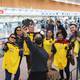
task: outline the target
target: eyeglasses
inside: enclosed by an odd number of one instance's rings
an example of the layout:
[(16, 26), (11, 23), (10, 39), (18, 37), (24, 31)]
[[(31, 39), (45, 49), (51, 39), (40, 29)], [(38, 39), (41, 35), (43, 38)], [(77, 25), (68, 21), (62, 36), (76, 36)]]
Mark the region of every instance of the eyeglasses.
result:
[(17, 39), (16, 38), (16, 37), (11, 36), (11, 38)]
[(17, 31), (21, 31), (21, 29), (17, 29)]

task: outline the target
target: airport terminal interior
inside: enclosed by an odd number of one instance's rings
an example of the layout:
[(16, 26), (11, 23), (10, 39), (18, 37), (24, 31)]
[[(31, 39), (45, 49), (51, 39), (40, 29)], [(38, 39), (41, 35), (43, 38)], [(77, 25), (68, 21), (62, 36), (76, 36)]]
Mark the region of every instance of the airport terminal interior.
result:
[[(75, 46), (78, 42), (79, 45), (80, 43), (80, 39), (77, 40), (77, 37), (80, 38), (80, 33), (78, 34), (79, 36), (75, 37), (74, 45), (74, 47), (71, 45), (71, 51), (68, 53), (71, 53), (71, 58), (74, 59), (71, 63), (68, 63), (68, 61), (70, 62), (67, 57), (67, 63), (64, 63), (63, 66), (65, 65), (69, 65), (68, 66), (67, 70), (66, 67), (62, 68), (58, 68), (61, 64), (57, 67), (55, 64), (59, 63), (58, 62), (58, 59), (55, 63), (54, 61), (57, 59), (53, 60), (53, 65), (50, 65), (50, 67), (51, 69), (47, 71), (47, 76), (50, 76), (46, 79), (47, 78), (41, 79), (37, 78), (37, 76), (41, 76), (42, 78), (42, 73), (41, 75), (40, 70), (38, 74), (37, 75), (35, 72), (32, 67), (33, 67), (34, 64), (33, 63), (38, 63), (37, 61), (41, 62), (38, 58), (35, 58), (36, 62), (32, 62), (33, 66), (32, 64), (29, 71), (28, 66), (29, 61), (26, 61), (27, 57), (26, 58), (23, 52), (22, 57), (19, 53), (21, 59), (18, 66), (20, 67), (20, 73), (16, 73), (19, 77), (18, 79), (16, 78), (14, 79), (15, 73), (12, 72), (8, 71), (7, 66), (4, 70), (3, 67), (3, 63), (6, 65), (8, 61), (3, 62), (5, 57), (5, 53), (6, 55), (8, 51), (5, 52), (3, 49), (5, 45), (5, 43), (9, 43), (8, 41), (10, 37), (11, 34), (15, 32), (16, 27), (26, 28), (27, 23), (28, 20), (33, 22), (27, 26), (28, 29), (28, 27), (33, 25), (34, 27), (34, 31), (30, 33), (42, 33), (42, 34), (45, 38), (44, 37), (43, 47), (43, 49), (45, 45), (48, 46), (47, 42), (45, 42), (46, 37), (48, 33), (48, 27), (52, 32), (53, 36), (55, 40), (52, 44), (50, 43), (52, 47), (49, 46), (48, 49), (50, 48), (51, 53), (52, 52), (53, 46), (54, 43), (54, 46), (59, 46), (55, 43), (57, 43), (57, 37), (59, 37), (62, 35), (64, 39), (64, 33), (63, 35), (64, 30), (66, 31), (67, 35), (65, 39), (66, 40), (68, 40), (69, 42), (67, 45), (70, 43), (70, 40), (71, 35), (74, 36), (74, 34), (72, 35), (70, 28), (72, 26), (77, 26), (77, 31), (75, 32), (77, 36), (77, 32), (79, 32), (80, 30), (80, 0), (0, 0), (0, 80), (74, 80), (80, 80), (80, 56), (79, 54), (80, 46)], [(64, 29), (62, 33), (58, 31), (57, 22), (59, 22), (61, 27), (65, 28)], [(47, 62), (48, 63), (46, 66), (49, 64), (49, 60), (48, 61), (43, 61), (44, 59), (42, 58), (45, 58), (45, 55), (43, 55), (44, 57), (40, 57), (43, 59), (42, 62)], [(77, 55), (75, 55), (74, 49), (76, 48), (76, 52), (78, 48), (79, 49)], [(35, 37), (32, 42), (35, 44)], [(10, 60), (10, 56), (8, 55), (9, 56), (6, 60)], [(50, 62), (51, 60), (51, 55), (49, 54)], [(37, 64), (36, 66), (40, 66), (43, 64)], [(33, 57), (30, 53), (31, 57), (30, 55), (32, 61), (33, 58)], [(36, 69), (41, 68), (39, 67), (35, 67)], [(10, 74), (13, 77), (10, 79)], [(23, 19), (25, 21), (26, 23), (23, 23)], [(36, 54), (33, 54), (38, 56), (37, 51)], [(49, 27), (52, 27), (53, 25), (54, 29)], [(15, 47), (18, 47), (17, 43)], [(24, 51), (23, 50), (22, 47), (20, 50)], [(66, 43), (65, 40), (63, 45)], [(14, 57), (14, 61), (17, 57), (15, 59), (15, 54)], [(60, 55), (56, 52), (55, 56), (56, 54)], [(64, 52), (60, 52), (62, 53), (66, 54)], [(64, 59), (62, 59), (63, 61), (61, 62), (64, 62)], [(15, 65), (10, 68), (15, 67)], [(31, 76), (32, 76), (34, 78), (32, 79)], [(76, 44), (75, 42), (76, 40), (77, 42)], [(8, 65), (11, 64), (10, 62)], [(51, 22), (51, 23), (48, 22), (52, 21)], [(24, 33), (26, 32), (24, 31), (23, 31)], [(17, 53), (15, 50), (14, 53), (16, 52)], [(63, 54), (61, 54), (63, 56), (64, 58)], [(55, 67), (53, 67), (54, 64)], [(57, 78), (54, 77), (57, 76)], [(16, 42), (19, 43), (21, 42)], [(47, 53), (46, 49), (45, 50)], [(61, 57), (56, 57), (59, 58)], [(78, 60), (79, 57), (79, 62)], [(57, 69), (54, 68), (56, 67)], [(45, 72), (46, 72), (46, 71), (42, 71)], [(61, 29), (63, 28), (59, 28)], [(62, 49), (61, 47), (60, 49)], [(35, 73), (36, 75), (35, 77)], [(64, 74), (64, 78), (63, 76)], [(65, 60), (66, 62), (66, 59)], [(17, 69), (18, 71), (18, 68)], [(32, 71), (32, 74), (31, 73)], [(34, 77), (33, 75), (34, 74)], [(29, 78), (31, 79), (28, 79)]]

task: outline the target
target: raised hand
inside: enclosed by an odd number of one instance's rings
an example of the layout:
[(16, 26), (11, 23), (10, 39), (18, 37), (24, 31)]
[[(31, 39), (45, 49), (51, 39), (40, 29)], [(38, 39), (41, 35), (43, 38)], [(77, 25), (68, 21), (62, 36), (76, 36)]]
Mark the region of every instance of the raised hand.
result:
[(23, 27), (25, 28), (21, 28), (22, 32), (24, 33), (28, 33), (29, 31), (28, 27)]
[(29, 31), (28, 27), (23, 27), (25, 28), (21, 28), (22, 31), (24, 35), (24, 37), (27, 37), (27, 34)]

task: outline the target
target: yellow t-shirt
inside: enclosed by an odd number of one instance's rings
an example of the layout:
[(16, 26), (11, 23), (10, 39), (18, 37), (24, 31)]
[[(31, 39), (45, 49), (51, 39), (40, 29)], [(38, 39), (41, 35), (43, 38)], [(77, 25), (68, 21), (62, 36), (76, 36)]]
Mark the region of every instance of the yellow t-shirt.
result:
[[(24, 55), (30, 55), (30, 51), (28, 47), (26, 42), (24, 40), (24, 44), (22, 45), (24, 45), (23, 49), (24, 51)], [(28, 36), (30, 37), (31, 41), (33, 41), (33, 33), (30, 33)]]
[(24, 45), (23, 49), (24, 51), (24, 55), (30, 55), (30, 51), (28, 47), (26, 42), (24, 40)]
[(29, 36), (31, 40), (32, 41), (33, 41), (33, 37), (34, 33), (30, 33)]
[(80, 45), (78, 41), (76, 40), (74, 43), (75, 47), (74, 45), (74, 55), (77, 56), (78, 56), (79, 51), (80, 47)]
[(56, 43), (54, 45), (56, 49), (56, 52), (53, 59), (53, 65), (57, 67), (57, 68), (61, 70), (65, 68), (67, 64), (67, 59), (66, 54), (67, 56), (67, 50), (64, 48), (68, 47), (68, 44)]
[(7, 52), (4, 52), (3, 63), (2, 65), (3, 69), (9, 70), (7, 71), (13, 74), (15, 74), (18, 68), (20, 62), (19, 49), (18, 47), (12, 44), (8, 43), (7, 44), (7, 45), (9, 49)]
[(44, 44), (44, 48), (50, 56), (51, 52), (51, 51), (52, 43), (53, 43), (56, 41), (51, 39), (50, 40), (44, 39), (43, 46)]

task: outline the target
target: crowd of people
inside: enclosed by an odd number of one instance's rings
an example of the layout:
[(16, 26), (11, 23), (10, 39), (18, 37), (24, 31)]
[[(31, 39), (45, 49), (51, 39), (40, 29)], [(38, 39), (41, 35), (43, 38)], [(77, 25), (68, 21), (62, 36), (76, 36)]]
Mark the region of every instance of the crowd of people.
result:
[[(70, 64), (75, 65), (75, 62), (74, 57), (76, 57), (77, 63), (77, 68), (80, 73), (80, 55), (79, 51), (80, 49), (79, 45), (80, 39), (80, 34), (78, 30), (77, 24), (73, 23), (72, 22), (69, 26), (70, 30), (71, 33), (69, 38), (67, 38), (67, 32), (62, 24), (59, 20), (57, 20), (55, 26), (56, 24), (56, 30), (55, 32), (55, 27), (52, 20), (51, 19), (48, 21), (48, 25), (46, 26), (46, 30), (44, 31), (35, 32), (34, 29), (35, 25), (34, 21), (29, 19), (26, 19), (22, 21), (22, 26), (19, 26), (15, 28), (14, 33), (12, 33), (8, 38), (8, 40), (5, 44), (4, 42), (3, 52), (4, 50), (3, 64), (2, 66), (5, 71), (5, 80), (11, 80), (12, 75), (14, 75), (14, 80), (19, 80), (20, 76), (20, 67), (23, 56), (27, 57), (26, 58), (26, 65), (28, 69), (28, 75), (29, 75), (27, 79), (25, 80), (70, 80)], [(54, 77), (55, 72), (57, 72), (58, 76), (56, 78), (56, 74)], [(66, 74), (66, 78), (64, 75), (64, 70)], [(54, 31), (55, 33), (57, 35), (54, 35)]]

